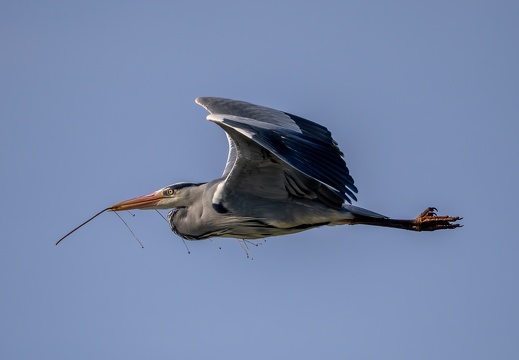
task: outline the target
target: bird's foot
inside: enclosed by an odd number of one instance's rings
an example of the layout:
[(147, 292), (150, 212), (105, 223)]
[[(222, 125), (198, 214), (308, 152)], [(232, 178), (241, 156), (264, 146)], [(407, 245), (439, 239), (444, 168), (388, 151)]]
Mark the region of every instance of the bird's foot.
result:
[(437, 209), (433, 207), (429, 207), (416, 218), (413, 222), (413, 230), (418, 231), (432, 231), (442, 229), (452, 229), (464, 226), (455, 222), (462, 219), (461, 217), (439, 216), (436, 213)]

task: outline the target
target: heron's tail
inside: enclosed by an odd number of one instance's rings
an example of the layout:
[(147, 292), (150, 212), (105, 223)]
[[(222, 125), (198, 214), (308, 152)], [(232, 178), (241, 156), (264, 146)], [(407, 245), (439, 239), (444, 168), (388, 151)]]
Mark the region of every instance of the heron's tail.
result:
[(362, 216), (368, 217), (372, 218), (387, 219), (388, 217), (372, 211), (359, 207), (352, 205), (346, 204), (342, 206), (343, 211), (353, 214), (355, 217)]

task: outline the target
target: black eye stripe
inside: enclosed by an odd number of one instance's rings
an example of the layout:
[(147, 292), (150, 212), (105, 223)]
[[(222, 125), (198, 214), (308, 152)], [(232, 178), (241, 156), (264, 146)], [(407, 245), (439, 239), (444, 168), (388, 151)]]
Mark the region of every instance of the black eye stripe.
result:
[(177, 183), (175, 184), (174, 184), (164, 188), (163, 193), (164, 196), (170, 196), (174, 195), (177, 190), (182, 189), (188, 187), (199, 186), (203, 184), (204, 183)]
[(168, 186), (168, 188), (170, 188), (174, 190), (181, 189), (187, 187), (198, 186), (204, 184), (202, 183), (195, 183), (181, 182), (183, 183), (178, 183)]

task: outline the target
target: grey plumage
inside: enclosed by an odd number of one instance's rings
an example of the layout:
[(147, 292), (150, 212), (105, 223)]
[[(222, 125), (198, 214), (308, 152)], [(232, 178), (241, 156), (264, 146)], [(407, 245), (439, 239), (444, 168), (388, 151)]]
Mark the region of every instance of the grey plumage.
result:
[(227, 132), (230, 150), (226, 167), (220, 179), (189, 189), (189, 198), (198, 199), (187, 206), (174, 209), (168, 216), (173, 231), (184, 238), (193, 239), (202, 239), (210, 237), (232, 237), (250, 239), (292, 233), (327, 224), (349, 216), (350, 210), (342, 207), (344, 200), (351, 201), (349, 197), (355, 198), (356, 189), (337, 145), (326, 128), (299, 117), (275, 110), (241, 101), (218, 98), (203, 97), (195, 100), (212, 113), (206, 117)]
[(363, 224), (400, 228), (419, 231), (458, 227), (457, 217), (436, 216), (433, 208), (429, 208), (417, 218), (412, 220), (394, 220), (369, 210), (350, 205), (356, 198), (357, 189), (347, 167), (337, 143), (327, 128), (295, 115), (242, 101), (212, 97), (200, 97), (195, 101), (209, 111), (208, 120), (217, 124), (225, 131), (229, 142), (229, 152), (226, 165), (221, 177), (210, 182), (198, 184), (180, 183), (163, 188), (151, 194), (122, 202), (111, 207), (112, 211), (131, 209), (174, 209), (167, 215), (173, 232), (186, 239), (195, 240), (216, 237), (228, 237), (244, 239), (255, 239), (293, 233), (324, 225)]
[(206, 183), (176, 183), (149, 194), (121, 202), (102, 210), (58, 240), (56, 244), (104, 212), (137, 209), (174, 209), (167, 214), (172, 232), (188, 240), (199, 240), (214, 237), (228, 237), (242, 239), (255, 239), (298, 232), (325, 225), (359, 224), (397, 228), (416, 231), (430, 231), (460, 227), (460, 217), (437, 216), (435, 208), (429, 207), (416, 218), (409, 220), (392, 219), (369, 210), (351, 205), (352, 200), (356, 200), (357, 189), (347, 167), (337, 143), (325, 127), (295, 115), (242, 101), (212, 97), (200, 97), (195, 101), (210, 112), (206, 119), (219, 125), (226, 133), (229, 143), (229, 153), (222, 177)]

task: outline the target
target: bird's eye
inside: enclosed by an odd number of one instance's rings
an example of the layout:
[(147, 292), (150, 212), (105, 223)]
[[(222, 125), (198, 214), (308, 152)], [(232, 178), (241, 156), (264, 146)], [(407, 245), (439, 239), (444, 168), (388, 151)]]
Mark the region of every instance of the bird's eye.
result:
[(165, 195), (169, 195), (170, 196), (174, 194), (174, 190), (170, 188), (169, 188), (164, 191), (165, 193)]

